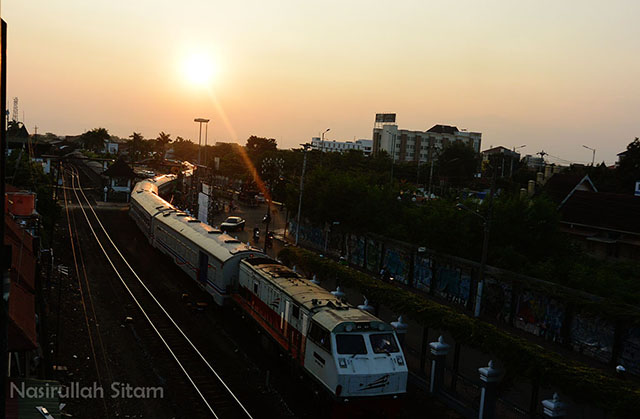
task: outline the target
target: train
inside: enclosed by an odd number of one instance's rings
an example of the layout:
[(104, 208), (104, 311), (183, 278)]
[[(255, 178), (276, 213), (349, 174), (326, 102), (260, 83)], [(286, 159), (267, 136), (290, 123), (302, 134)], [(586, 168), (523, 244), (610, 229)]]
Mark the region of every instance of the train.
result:
[(369, 403), (395, 400), (407, 392), (408, 367), (400, 342), (393, 327), (367, 311), (352, 306), (303, 276), (265, 254), (260, 250), (190, 216), (161, 197), (176, 185), (177, 175), (162, 175), (137, 182), (131, 193), (129, 214), (151, 244), (175, 263), (221, 306), (235, 304), (255, 322), (318, 386), (326, 391), (332, 399), (343, 402), (360, 400)]

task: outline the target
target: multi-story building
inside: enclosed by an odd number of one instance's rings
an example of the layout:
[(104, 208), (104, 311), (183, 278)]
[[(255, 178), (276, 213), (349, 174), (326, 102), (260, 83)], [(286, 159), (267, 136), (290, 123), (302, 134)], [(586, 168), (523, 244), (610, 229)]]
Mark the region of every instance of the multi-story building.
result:
[(323, 140), (319, 137), (312, 137), (311, 145), (312, 149), (324, 152), (343, 152), (349, 150), (355, 150), (362, 151), (366, 156), (371, 155), (372, 151), (373, 141), (366, 139), (361, 139), (354, 141), (345, 141)]
[(373, 130), (373, 155), (377, 154), (382, 150), (386, 151), (395, 161), (406, 162), (416, 162), (425, 163), (437, 158), (439, 153), (450, 144), (460, 142), (471, 146), (476, 153), (480, 153), (481, 133), (461, 130), (454, 126), (442, 125), (435, 125), (427, 131), (421, 131), (398, 129), (394, 119), (393, 123), (377, 122)]

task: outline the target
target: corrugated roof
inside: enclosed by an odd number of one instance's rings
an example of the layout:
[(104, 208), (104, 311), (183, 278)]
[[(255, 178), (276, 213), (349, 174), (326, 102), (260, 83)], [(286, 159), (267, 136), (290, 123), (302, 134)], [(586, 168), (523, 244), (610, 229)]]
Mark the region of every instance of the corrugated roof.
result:
[(113, 177), (134, 178), (135, 174), (132, 168), (122, 159), (118, 159), (117, 161), (112, 164), (109, 168), (102, 173), (104, 176)]

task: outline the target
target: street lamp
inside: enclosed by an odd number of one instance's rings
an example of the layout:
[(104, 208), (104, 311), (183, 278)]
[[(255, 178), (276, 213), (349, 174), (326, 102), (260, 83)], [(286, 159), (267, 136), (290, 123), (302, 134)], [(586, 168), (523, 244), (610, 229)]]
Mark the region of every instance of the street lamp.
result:
[[(456, 204), (456, 209), (467, 211), (475, 215), (483, 220), (483, 243), (479, 275), (476, 292), (474, 307), (474, 317), (479, 317), (481, 305), (483, 288), (484, 272), (486, 265), (488, 250), (490, 227), (490, 218), (484, 216), (460, 203)], [(491, 199), (492, 192), (491, 190), (489, 199)], [(491, 206), (490, 206), (489, 210), (491, 213)], [(489, 205), (491, 205), (490, 201)]]
[(330, 131), (330, 128), (328, 128), (323, 132), (321, 134), (321, 149), (323, 153), (325, 148), (324, 141), (324, 137), (326, 132)]
[(581, 145), (585, 148), (591, 150), (593, 154), (592, 155), (592, 163), (591, 165), (593, 168), (595, 160), (596, 149), (589, 147), (585, 145)]
[(199, 123), (199, 141), (198, 146), (199, 144), (198, 151), (198, 158), (197, 162), (199, 166), (201, 163), (201, 133), (202, 123), (208, 124), (209, 120), (210, 119), (202, 118), (197, 118), (193, 121)]
[(303, 193), (304, 185), (304, 176), (306, 168), (307, 160), (307, 151), (311, 148), (311, 144), (307, 143), (301, 145), (304, 150), (303, 166), (302, 169), (300, 183), (300, 187), (299, 202), (297, 216), (296, 227), (295, 244), (297, 247), (299, 240), (300, 221), (302, 202)]

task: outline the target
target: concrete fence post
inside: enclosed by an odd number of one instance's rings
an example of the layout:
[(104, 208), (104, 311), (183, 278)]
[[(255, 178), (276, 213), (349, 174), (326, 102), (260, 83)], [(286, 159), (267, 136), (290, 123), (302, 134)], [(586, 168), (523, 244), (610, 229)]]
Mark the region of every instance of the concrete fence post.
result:
[(566, 404), (559, 401), (559, 397), (557, 393), (554, 393), (553, 398), (542, 401), (544, 417), (553, 418), (562, 418), (566, 417)]
[(431, 367), (430, 388), (430, 393), (435, 394), (444, 388), (444, 372), (446, 360), (446, 356), (449, 352), (450, 346), (444, 342), (443, 336), (440, 336), (437, 342), (432, 342), (429, 344), (432, 357)]
[(482, 386), (479, 414), (478, 419), (493, 419), (495, 416), (495, 409), (497, 398), (497, 384), (499, 381), (501, 372), (493, 367), (493, 361), (489, 361), (488, 367), (483, 367), (478, 369)]
[(396, 322), (391, 322), (391, 325), (394, 329), (398, 338), (400, 345), (404, 348), (405, 337), (407, 333), (408, 328), (407, 324), (403, 322), (403, 320), (402, 316), (399, 316)]

